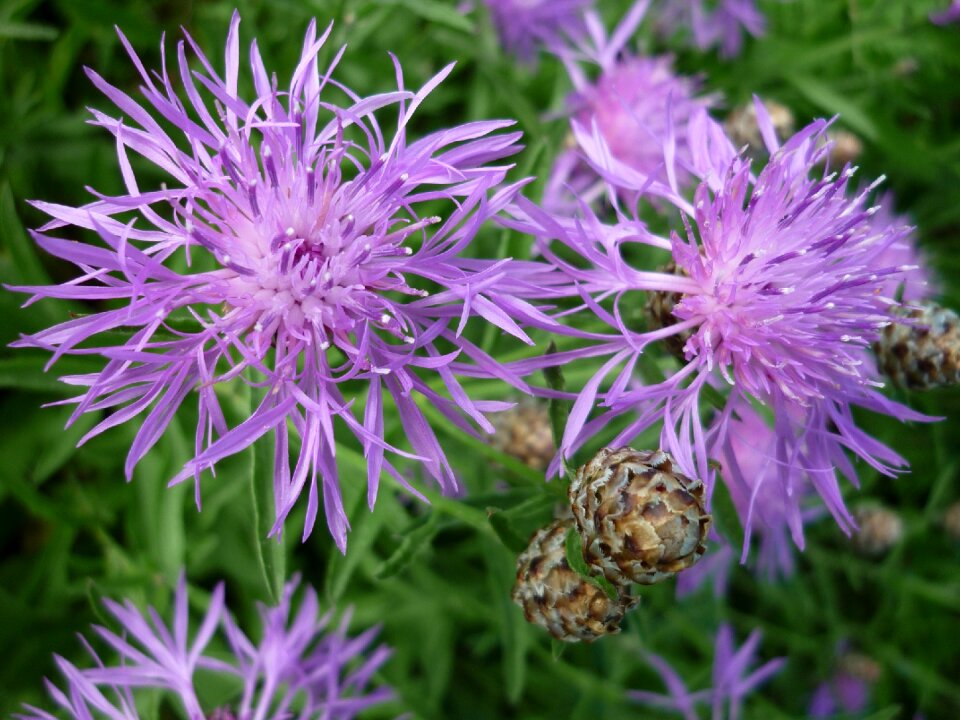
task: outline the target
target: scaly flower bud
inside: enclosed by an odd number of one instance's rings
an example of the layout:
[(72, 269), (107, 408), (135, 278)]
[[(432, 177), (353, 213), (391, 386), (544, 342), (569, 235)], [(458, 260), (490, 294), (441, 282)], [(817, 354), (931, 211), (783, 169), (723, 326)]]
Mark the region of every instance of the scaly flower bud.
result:
[(556, 520), (548, 526), (540, 529), (532, 536), (529, 546), (518, 558), (516, 583), (511, 597), (523, 610), (528, 621), (546, 628), (554, 637), (565, 642), (592, 641), (602, 636), (617, 633), (626, 608), (624, 604), (610, 599), (601, 589), (582, 578), (567, 562), (565, 550), (566, 535), (572, 526), (571, 520)]
[(935, 387), (960, 383), (960, 317), (953, 311), (931, 302), (920, 308), (907, 310), (901, 314), (910, 323), (894, 322), (884, 329), (880, 339), (874, 346), (880, 367), (896, 385), (913, 389), (929, 389)]
[(615, 450), (605, 448), (578, 471), (570, 486), (569, 495), (577, 527), (582, 536), (585, 556), (588, 562), (601, 569), (610, 581), (620, 586), (632, 583), (652, 584), (693, 565), (705, 552), (705, 541), (712, 519), (705, 511), (703, 484), (698, 480), (689, 478), (674, 470), (672, 456), (662, 451), (637, 451), (630, 448)]

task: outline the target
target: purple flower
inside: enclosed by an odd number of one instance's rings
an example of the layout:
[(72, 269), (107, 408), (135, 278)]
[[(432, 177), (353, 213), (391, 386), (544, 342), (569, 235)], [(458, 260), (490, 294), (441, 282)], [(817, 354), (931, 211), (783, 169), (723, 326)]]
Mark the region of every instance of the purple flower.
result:
[(729, 625), (723, 625), (716, 634), (711, 688), (690, 692), (677, 672), (662, 658), (651, 653), (646, 654), (647, 661), (661, 677), (669, 693), (664, 695), (646, 691), (628, 691), (628, 698), (654, 708), (671, 710), (682, 715), (685, 720), (698, 720), (699, 716), (696, 709), (699, 705), (709, 704), (714, 720), (737, 720), (741, 714), (744, 700), (758, 687), (779, 671), (785, 662), (783, 658), (773, 659), (748, 674), (749, 667), (753, 662), (761, 637), (759, 629), (752, 632), (740, 649), (735, 649), (733, 630)]
[[(664, 166), (663, 147), (669, 137), (676, 138), (676, 152), (682, 163), (689, 163), (689, 149), (685, 143), (688, 120), (700, 109), (710, 107), (716, 98), (701, 95), (699, 79), (674, 74), (671, 56), (635, 56), (625, 52), (624, 48), (643, 18), (649, 2), (637, 1), (609, 38), (598, 15), (592, 11), (586, 15), (590, 39), (576, 48), (558, 49), (576, 90), (568, 102), (573, 133), (579, 147), (566, 150), (558, 157), (547, 186), (545, 203), (551, 208), (576, 207), (575, 199), (568, 198), (571, 190), (579, 200), (591, 200), (603, 190), (597, 174), (580, 157), (581, 152), (596, 163), (594, 135), (600, 137), (613, 160), (644, 176), (661, 175)], [(600, 76), (593, 82), (579, 63), (584, 60), (600, 69)], [(692, 179), (689, 173), (682, 172), (682, 180)]]
[(694, 45), (703, 51), (717, 46), (722, 57), (735, 57), (742, 51), (745, 33), (757, 37), (764, 35), (766, 25), (765, 18), (758, 8), (755, 0), (718, 0), (711, 9), (704, 0), (670, 0), (664, 7), (659, 18), (661, 26), (668, 32), (688, 27), (692, 34)]
[(503, 47), (523, 61), (532, 62), (541, 46), (552, 46), (562, 42), (565, 37), (578, 36), (583, 30), (583, 11), (594, 4), (594, 0), (483, 0), (489, 11)]
[(930, 265), (918, 244), (915, 227), (911, 226), (909, 217), (894, 213), (894, 196), (888, 191), (881, 194), (876, 200), (877, 211), (872, 220), (872, 226), (878, 232), (896, 231), (901, 228), (904, 233), (898, 241), (890, 246), (876, 262), (879, 265), (914, 266), (916, 270), (907, 274), (901, 279), (892, 279), (884, 290), (887, 295), (896, 296), (902, 286), (902, 302), (913, 303), (930, 299), (937, 292), (938, 286)]
[[(776, 433), (773, 426), (741, 398), (732, 409), (720, 454), (723, 478), (739, 515), (745, 536), (741, 556), (742, 564), (747, 561), (751, 538), (754, 534), (759, 535), (758, 572), (769, 579), (791, 575), (795, 570), (794, 546), (804, 549), (804, 525), (822, 515), (820, 507), (811, 505), (810, 500), (816, 495), (813, 485), (814, 480), (826, 473), (825, 483), (829, 484), (833, 469), (813, 467), (808, 447), (803, 443), (798, 449), (795, 460), (785, 465), (778, 458)], [(788, 412), (798, 413), (795, 423), (803, 422), (802, 411), (788, 407)]]
[[(757, 111), (772, 158), (757, 178), (705, 112), (691, 122), (692, 167), (703, 180), (691, 205), (680, 195), (668, 160), (669, 187), (597, 164), (609, 181), (629, 190), (647, 189), (674, 204), (684, 214), (685, 236), (657, 237), (640, 221), (621, 215), (616, 225), (606, 225), (591, 216), (573, 221), (555, 217), (521, 199), (509, 223), (536, 236), (542, 256), (567, 273), (584, 309), (607, 325), (609, 333), (592, 332), (590, 345), (517, 365), (516, 370), (590, 357), (608, 357), (576, 397), (562, 440), (561, 452), (566, 458), (620, 415), (635, 415), (609, 446), (627, 445), (646, 429), (662, 420), (661, 447), (672, 454), (683, 472), (714, 486), (709, 460), (725, 449), (737, 409), (754, 402), (765, 407), (773, 419), (772, 463), (779, 492), (790, 492), (796, 478), (805, 475), (843, 528), (853, 526), (838, 485), (837, 470), (855, 484), (857, 475), (847, 451), (883, 473), (892, 474), (907, 462), (857, 427), (851, 408), (858, 406), (903, 420), (930, 420), (879, 394), (880, 382), (868, 352), (897, 302), (883, 290), (906, 280), (911, 268), (877, 264), (887, 250), (906, 236), (906, 227), (874, 228), (865, 192), (850, 198), (846, 192), (853, 170), (810, 177), (829, 149), (824, 120), (816, 121), (780, 146), (760, 104)], [(679, 340), (683, 356), (681, 368), (664, 379), (638, 376), (639, 359), (651, 344), (670, 338)], [(638, 291), (674, 298), (671, 317), (660, 327), (639, 331), (632, 327), (644, 302)], [(637, 269), (630, 259), (660, 251), (673, 266), (670, 272)], [(703, 419), (711, 405), (719, 411), (706, 428)], [(783, 518), (794, 518), (794, 509), (782, 508)], [(596, 403), (601, 413), (589, 419)]]
[(932, 23), (939, 25), (945, 25), (953, 23), (960, 22), (960, 0), (952, 0), (951, 5), (943, 11), (935, 12), (930, 14), (929, 18)]
[[(390, 688), (367, 689), (373, 676), (391, 654), (385, 646), (370, 649), (379, 629), (373, 628), (352, 639), (347, 634), (348, 614), (336, 628), (330, 628), (331, 613), (320, 616), (317, 595), (308, 587), (295, 613), (292, 599), (300, 580), (295, 579), (287, 585), (278, 607), (260, 607), (263, 630), (261, 642), (255, 644), (235, 625), (224, 605), (224, 584), (219, 584), (213, 592), (207, 611), (191, 637), (186, 582), (182, 575), (175, 594), (173, 621), (168, 625), (152, 607), (145, 614), (128, 601), (121, 604), (107, 599), (103, 602), (122, 633), (96, 626), (95, 631), (119, 660), (113, 664), (104, 661), (87, 641), (83, 641), (94, 663), (90, 668), (79, 668), (58, 655), (55, 660), (67, 686), (65, 691), (48, 681), (48, 690), (56, 705), (77, 720), (88, 720), (92, 715), (127, 720), (138, 720), (137, 697), (141, 690), (154, 689), (179, 702), (186, 717), (249, 720), (311, 719), (348, 720), (366, 708), (393, 698)], [(203, 707), (198, 689), (211, 673), (238, 680), (241, 687), (225, 707)], [(20, 717), (24, 720), (53, 720), (55, 716), (29, 705)], [(227, 654), (209, 647), (225, 644)]]
[[(407, 127), (418, 107), (453, 68), (449, 65), (416, 92), (405, 89), (399, 62), (394, 62), (398, 90), (363, 98), (331, 78), (344, 50), (322, 71), (317, 57), (332, 28), (319, 35), (311, 22), (289, 87), (281, 89), (264, 67), (255, 41), (249, 51), (255, 97), (250, 103), (237, 95), (240, 66), (239, 17), (235, 13), (228, 32), (223, 79), (189, 36), (185, 37), (201, 67), (192, 71), (184, 41), (178, 43), (175, 67), (186, 98), (178, 97), (166, 68), (149, 74), (121, 34), (121, 38), (141, 76), (142, 104), (88, 70), (92, 82), (121, 110), (122, 120), (94, 110), (94, 122), (114, 135), (126, 195), (98, 199), (78, 209), (38, 201), (37, 206), (55, 219), (33, 235), (42, 249), (81, 268), (80, 276), (59, 286), (14, 288), (34, 296), (117, 303), (20, 340), (17, 345), (49, 349), (55, 360), (65, 354), (98, 355), (106, 362), (101, 372), (63, 379), (83, 389), (71, 421), (86, 412), (111, 411), (83, 440), (146, 413), (126, 460), (126, 477), (166, 430), (178, 407), (195, 392), (199, 413), (194, 456), (172, 482), (195, 478), (198, 507), (200, 474), (269, 433), (275, 437), (275, 535), (305, 487), (309, 493), (304, 538), (313, 530), (321, 495), (330, 532), (343, 550), (348, 526), (337, 477), (334, 425), (338, 419), (360, 440), (368, 465), (368, 500), (373, 507), (382, 470), (409, 489), (407, 481), (384, 456), (386, 451), (418, 460), (445, 492), (457, 492), (458, 481), (415, 399), (420, 396), (461, 428), (494, 431), (483, 413), (505, 405), (467, 398), (454, 373), (457, 367), (473, 367), (524, 388), (524, 383), (460, 335), (467, 321), (475, 316), (532, 345), (519, 326), (544, 317), (520, 297), (528, 265), (463, 257), (481, 224), (511, 198), (515, 187), (488, 196), (510, 167), (496, 163), (517, 151), (519, 133), (496, 134), (511, 121), (477, 121), (409, 140)], [(256, 405), (245, 420), (231, 427), (222, 408), (222, 389), (243, 384), (252, 388)], [(385, 395), (391, 398), (414, 452), (399, 450), (383, 440)], [(131, 168), (130, 151), (153, 163), (170, 177), (160, 188), (142, 188)], [(98, 233), (101, 246), (57, 238), (53, 231), (71, 225)], [(396, 128), (382, 128), (374, 114), (385, 107), (398, 114)], [(291, 429), (300, 437), (297, 462), (290, 464)], [(119, 346), (107, 333), (129, 333)]]
[(833, 676), (818, 686), (813, 694), (808, 711), (811, 718), (828, 718), (840, 713), (852, 715), (864, 712), (869, 706), (874, 687), (882, 671), (881, 666), (873, 659), (866, 655), (849, 651), (849, 642), (841, 641), (836, 648), (837, 657), (836, 668)]

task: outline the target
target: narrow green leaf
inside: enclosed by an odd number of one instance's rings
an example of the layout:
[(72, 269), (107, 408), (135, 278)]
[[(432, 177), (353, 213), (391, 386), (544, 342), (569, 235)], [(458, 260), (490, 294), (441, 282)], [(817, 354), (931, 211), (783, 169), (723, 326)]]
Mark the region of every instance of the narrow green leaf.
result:
[(49, 26), (33, 23), (4, 21), (0, 23), (0, 39), (23, 40), (50, 41), (56, 39), (58, 34), (56, 29)]
[(462, 12), (458, 11), (454, 5), (436, 0), (386, 0), (385, 4), (402, 6), (405, 11), (414, 13), (429, 21), (468, 33), (474, 33), (473, 23)]
[(440, 528), (439, 513), (431, 510), (425, 517), (415, 522), (404, 534), (402, 540), (393, 553), (388, 557), (374, 574), (375, 579), (382, 580), (397, 575), (408, 567), (414, 559), (424, 548), (430, 544)]
[(898, 705), (893, 705), (868, 716), (863, 720), (893, 720), (901, 715), (902, 708)]
[(527, 680), (527, 653), (530, 643), (532, 626), (526, 622), (521, 611), (513, 602), (511, 596), (511, 589), (515, 581), (515, 565), (512, 553), (493, 543), (484, 543), (488, 582), (492, 602), (497, 611), (502, 662), (503, 678), (507, 701), (512, 705), (516, 704), (522, 696)]
[[(548, 408), (555, 448), (560, 448), (571, 406), (570, 401), (551, 397)], [(566, 382), (560, 366), (550, 366), (543, 369), (543, 373), (548, 386), (555, 391), (563, 393), (566, 389)], [(570, 477), (575, 473), (564, 458), (562, 462), (566, 477)], [(546, 352), (547, 355), (555, 354), (558, 350), (556, 345), (552, 340)]]
[(526, 549), (528, 544), (521, 534), (517, 531), (509, 517), (503, 512), (495, 508), (488, 508), (487, 510), (491, 525), (499, 538), (505, 547), (514, 553), (519, 553)]
[(257, 440), (250, 452), (250, 497), (252, 505), (252, 522), (253, 539), (259, 564), (270, 601), (275, 604), (281, 598), (286, 577), (284, 540), (282, 534), (278, 537), (268, 537), (274, 525), (275, 513), (273, 491), (273, 472), (274, 440), (272, 432)]
[(349, 515), (351, 522), (351, 528), (346, 554), (341, 553), (335, 545), (331, 546), (328, 558), (325, 587), (327, 597), (332, 605), (337, 605), (347, 588), (361, 561), (371, 555), (373, 544), (380, 532), (386, 513), (376, 511), (370, 512), (366, 506), (366, 494), (360, 491), (352, 507), (352, 511)]
[(714, 525), (721, 536), (736, 548), (742, 547), (744, 540), (744, 531), (741, 525), (738, 513), (726, 484), (722, 482), (717, 482), (711, 500), (711, 513)]
[(610, 599), (615, 601), (619, 599), (619, 594), (615, 586), (602, 575), (594, 574), (590, 567), (584, 559), (583, 555), (582, 540), (575, 527), (571, 527), (567, 532), (565, 546), (566, 559), (570, 567), (588, 582), (601, 589)]
[(879, 134), (874, 123), (864, 111), (847, 96), (843, 95), (819, 80), (809, 75), (793, 74), (787, 78), (795, 88), (811, 102), (830, 114), (839, 114), (842, 122), (869, 140), (875, 140)]

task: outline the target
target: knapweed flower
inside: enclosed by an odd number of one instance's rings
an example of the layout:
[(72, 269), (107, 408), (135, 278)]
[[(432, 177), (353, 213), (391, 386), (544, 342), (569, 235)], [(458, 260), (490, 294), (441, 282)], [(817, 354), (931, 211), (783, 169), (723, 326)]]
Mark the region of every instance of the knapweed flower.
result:
[[(91, 667), (78, 667), (58, 655), (55, 660), (66, 686), (64, 690), (48, 680), (47, 687), (55, 705), (75, 720), (88, 720), (94, 716), (126, 720), (139, 720), (138, 695), (159, 691), (163, 698), (176, 702), (187, 718), (286, 720), (349, 720), (365, 709), (393, 698), (393, 692), (387, 687), (370, 688), (373, 676), (391, 654), (386, 646), (373, 647), (377, 627), (351, 638), (347, 633), (348, 615), (334, 628), (330, 612), (320, 616), (317, 595), (308, 587), (295, 611), (293, 599), (299, 580), (289, 582), (277, 607), (260, 607), (263, 628), (261, 640), (255, 643), (235, 624), (225, 606), (223, 583), (213, 591), (207, 611), (191, 636), (186, 583), (182, 576), (175, 594), (172, 623), (167, 624), (152, 607), (145, 614), (130, 602), (103, 601), (119, 632), (95, 625), (94, 630), (117, 659), (103, 658), (84, 640), (92, 661)], [(237, 687), (235, 694), (215, 707), (207, 707), (200, 701), (215, 676), (219, 676), (219, 687)], [(29, 706), (19, 717), (23, 720), (53, 720), (57, 715)], [(224, 678), (234, 682), (223, 686)]]
[[(457, 481), (415, 398), (419, 396), (464, 429), (494, 430), (483, 413), (504, 405), (468, 399), (454, 374), (455, 366), (476, 364), (522, 388), (522, 383), (460, 335), (469, 318), (478, 317), (529, 343), (520, 326), (539, 313), (519, 297), (526, 265), (464, 257), (481, 224), (513, 195), (510, 187), (490, 196), (509, 168), (497, 162), (517, 151), (518, 132), (500, 133), (511, 121), (477, 121), (409, 140), (407, 127), (418, 107), (453, 68), (449, 65), (416, 92), (405, 89), (400, 64), (394, 60), (398, 90), (363, 98), (331, 78), (343, 51), (322, 71), (317, 57), (328, 36), (311, 23), (289, 87), (283, 89), (265, 70), (255, 41), (250, 48), (253, 100), (243, 100), (237, 87), (240, 69), (239, 16), (235, 14), (229, 28), (223, 78), (189, 36), (178, 44), (175, 67), (186, 98), (179, 98), (167, 69), (149, 74), (121, 34), (142, 81), (141, 103), (88, 70), (93, 83), (120, 109), (123, 119), (94, 110), (94, 122), (114, 135), (126, 195), (99, 198), (79, 209), (41, 202), (35, 205), (55, 219), (33, 235), (42, 249), (79, 267), (82, 275), (59, 286), (15, 288), (34, 296), (116, 303), (20, 340), (19, 345), (49, 349), (54, 360), (65, 354), (99, 355), (107, 362), (99, 373), (64, 378), (67, 383), (85, 388), (73, 415), (110, 410), (86, 438), (146, 413), (126, 460), (127, 479), (192, 392), (196, 394), (199, 414), (194, 455), (173, 482), (195, 478), (198, 505), (200, 474), (270, 432), (275, 438), (275, 534), (305, 487), (309, 497), (303, 537), (312, 531), (322, 494), (328, 528), (342, 550), (348, 526), (337, 478), (334, 421), (339, 420), (360, 440), (368, 466), (368, 497), (372, 508), (382, 470), (410, 486), (385, 457), (385, 450), (418, 459), (446, 493), (456, 491)], [(243, 421), (230, 426), (221, 405), (221, 390), (243, 382), (260, 398)], [(397, 450), (383, 440), (386, 397), (391, 397), (414, 453)], [(154, 190), (140, 186), (127, 156), (132, 151), (167, 173), (169, 181)], [(95, 231), (102, 244), (77, 243), (52, 234), (66, 225)], [(386, 108), (396, 115), (396, 127), (383, 127), (375, 115)], [(291, 429), (299, 436), (298, 459), (290, 465)], [(113, 330), (128, 334), (122, 345), (107, 339)], [(200, 69), (191, 69), (185, 44), (192, 48)]]
[(571, 36), (577, 36), (584, 31), (583, 11), (594, 4), (594, 0), (483, 0), (488, 10), (503, 47), (523, 61), (532, 62), (540, 48), (553, 46)]
[(670, 0), (665, 2), (659, 20), (661, 26), (669, 32), (681, 29), (689, 29), (694, 45), (702, 50), (718, 47), (721, 56), (729, 58), (739, 55), (742, 50), (746, 33), (758, 38), (764, 34), (766, 25), (765, 17), (757, 6), (756, 0), (719, 0), (711, 7), (703, 0)]
[(740, 649), (735, 649), (733, 629), (728, 625), (723, 625), (716, 634), (711, 688), (690, 692), (678, 673), (662, 658), (651, 653), (646, 654), (646, 660), (662, 679), (668, 691), (666, 695), (645, 691), (633, 690), (628, 692), (629, 699), (653, 708), (669, 710), (682, 715), (685, 720), (699, 720), (697, 708), (702, 705), (708, 705), (711, 709), (713, 720), (737, 720), (741, 715), (745, 699), (758, 687), (779, 671), (785, 662), (783, 658), (771, 660), (752, 672), (748, 672), (760, 643), (761, 635), (759, 629), (752, 632)]
[[(813, 483), (818, 479), (825, 485), (832, 483), (833, 469), (814, 465), (805, 445), (800, 445), (795, 461), (783, 467), (777, 456), (777, 436), (771, 423), (752, 407), (741, 400), (732, 410), (719, 456), (724, 482), (729, 491), (744, 531), (744, 543), (741, 553), (741, 563), (747, 562), (752, 537), (757, 534), (759, 543), (756, 565), (757, 572), (769, 579), (791, 575), (795, 568), (794, 545), (802, 551), (805, 545), (804, 526), (822, 514), (820, 507), (811, 502), (816, 496)], [(842, 513), (841, 518), (844, 528), (850, 533), (851, 527)], [(795, 421), (802, 422), (802, 410)]]
[(947, 8), (941, 11), (934, 12), (930, 14), (929, 18), (932, 23), (939, 25), (945, 25), (960, 22), (960, 0), (952, 0), (951, 5)]
[(847, 650), (848, 643), (842, 641), (837, 648), (838, 658), (834, 675), (817, 687), (811, 700), (808, 712), (810, 718), (829, 718), (838, 714), (851, 715), (862, 713), (868, 708), (873, 691), (873, 687), (879, 679), (882, 669), (876, 661), (865, 655)]
[(938, 289), (938, 284), (926, 255), (919, 246), (915, 228), (908, 217), (895, 212), (895, 202), (893, 194), (889, 191), (879, 194), (875, 201), (877, 210), (870, 222), (877, 232), (898, 231), (899, 239), (888, 247), (876, 263), (883, 265), (892, 265), (916, 268), (901, 278), (892, 278), (885, 289), (885, 294), (898, 297), (905, 303), (917, 303), (931, 299)]
[[(586, 13), (590, 39), (557, 51), (566, 66), (575, 90), (567, 102), (575, 144), (558, 156), (547, 185), (545, 204), (551, 208), (576, 207), (576, 201), (591, 200), (604, 188), (597, 174), (582, 158), (582, 154), (596, 161), (597, 137), (601, 138), (612, 159), (643, 176), (662, 176), (664, 172), (663, 148), (669, 136), (675, 138), (675, 151), (682, 165), (689, 162), (686, 126), (695, 111), (714, 104), (715, 97), (702, 95), (699, 79), (674, 73), (671, 56), (638, 56), (626, 52), (625, 48), (643, 18), (649, 2), (644, 0), (636, 3), (609, 37), (595, 11)], [(594, 81), (581, 63), (599, 68), (599, 74)], [(688, 172), (681, 170), (681, 180), (692, 179)]]
[[(567, 457), (620, 416), (630, 415), (625, 427), (608, 445), (626, 445), (650, 426), (663, 421), (660, 447), (677, 461), (680, 471), (714, 486), (710, 460), (724, 448), (737, 407), (755, 402), (767, 408), (773, 421), (775, 471), (786, 493), (801, 470), (841, 525), (849, 528), (851, 519), (841, 497), (836, 470), (855, 483), (856, 473), (848, 452), (888, 475), (906, 464), (900, 456), (858, 428), (851, 409), (858, 406), (903, 420), (928, 418), (886, 398), (876, 388), (882, 384), (867, 354), (897, 303), (886, 291), (913, 270), (909, 267), (877, 264), (880, 257), (908, 231), (901, 227), (874, 228), (866, 191), (851, 197), (846, 193), (854, 169), (817, 176), (811, 174), (830, 146), (823, 140), (828, 123), (819, 119), (779, 146), (767, 114), (757, 105), (771, 159), (757, 177), (705, 112), (692, 123), (693, 166), (704, 179), (690, 204), (672, 181), (669, 187), (646, 185), (683, 212), (686, 232), (665, 238), (654, 235), (642, 222), (621, 215), (616, 225), (605, 225), (592, 215), (575, 220), (557, 218), (521, 198), (508, 223), (535, 236), (542, 255), (568, 275), (582, 304), (569, 312), (586, 311), (610, 332), (590, 332), (591, 344), (520, 364), (528, 366), (563, 363), (586, 357), (608, 357), (575, 398), (559, 451)], [(663, 379), (638, 361), (650, 346), (672, 336), (685, 337), (682, 367)], [(644, 303), (636, 292), (673, 294), (673, 324), (636, 330)], [(646, 260), (656, 267), (673, 263), (672, 273), (639, 269), (631, 262), (641, 251), (648, 256), (663, 250), (663, 262)], [(630, 178), (609, 172), (609, 165), (597, 164), (609, 181), (639, 191)], [(703, 419), (713, 407), (719, 411), (707, 426)], [(596, 404), (600, 414), (589, 419)]]

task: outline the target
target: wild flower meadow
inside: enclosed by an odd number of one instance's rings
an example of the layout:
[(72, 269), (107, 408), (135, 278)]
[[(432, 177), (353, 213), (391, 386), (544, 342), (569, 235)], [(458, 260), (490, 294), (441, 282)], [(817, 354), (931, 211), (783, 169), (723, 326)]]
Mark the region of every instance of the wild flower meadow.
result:
[(0, 0), (2, 308), (0, 475), (0, 710), (6, 717), (219, 720), (424, 718), (943, 719), (960, 717), (960, 390), (960, 82), (960, 8), (947, 0), (470, 0), (247, 2)]

